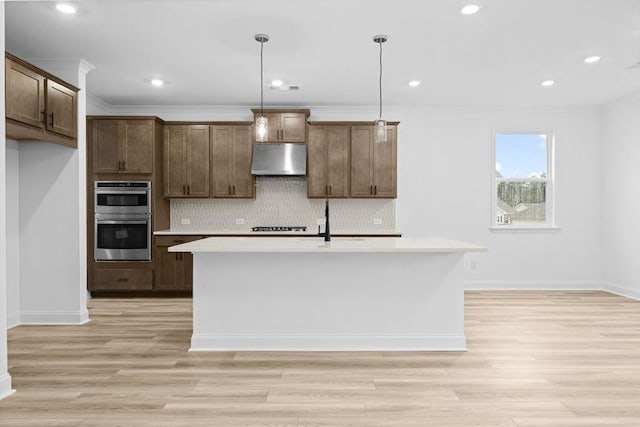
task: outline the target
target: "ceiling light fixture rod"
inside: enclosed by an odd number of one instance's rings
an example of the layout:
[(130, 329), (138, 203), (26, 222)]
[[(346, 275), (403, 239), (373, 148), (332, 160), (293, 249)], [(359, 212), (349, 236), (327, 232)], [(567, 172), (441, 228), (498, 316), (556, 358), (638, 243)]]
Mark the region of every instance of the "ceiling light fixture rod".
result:
[(268, 120), (264, 117), (263, 112), (263, 96), (264, 92), (263, 88), (264, 84), (263, 71), (263, 53), (264, 43), (269, 42), (269, 35), (260, 33), (254, 36), (255, 40), (260, 43), (260, 115), (256, 120), (256, 142), (265, 142), (268, 138)]
[(382, 109), (383, 103), (382, 88), (383, 66), (383, 57), (382, 44), (388, 40), (388, 35), (375, 35), (372, 40), (379, 45), (379, 117), (375, 124), (376, 131), (375, 132), (375, 142), (380, 143), (387, 141), (387, 135), (386, 122), (382, 118)]
[(260, 77), (261, 99), (261, 116), (263, 113), (263, 57), (263, 53), (264, 43), (269, 41), (269, 36), (265, 34), (255, 34), (255, 40), (259, 42), (261, 46), (260, 51)]

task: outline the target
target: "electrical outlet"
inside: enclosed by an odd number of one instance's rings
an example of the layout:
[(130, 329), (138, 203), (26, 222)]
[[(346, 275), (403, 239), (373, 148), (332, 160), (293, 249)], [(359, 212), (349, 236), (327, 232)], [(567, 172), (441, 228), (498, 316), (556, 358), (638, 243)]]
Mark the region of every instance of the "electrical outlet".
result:
[(243, 218), (236, 218), (235, 220), (235, 224), (237, 225), (241, 225), (245, 224), (245, 219)]
[(471, 259), (470, 262), (470, 269), (473, 270), (477, 270), (478, 268), (477, 261), (475, 259)]
[(191, 220), (188, 218), (182, 218), (181, 220), (181, 224), (184, 225), (189, 225), (191, 224)]
[(373, 224), (376, 225), (381, 225), (382, 223), (382, 219), (380, 218), (374, 218), (373, 220)]
[(324, 225), (325, 223), (325, 218), (317, 218), (317, 225)]

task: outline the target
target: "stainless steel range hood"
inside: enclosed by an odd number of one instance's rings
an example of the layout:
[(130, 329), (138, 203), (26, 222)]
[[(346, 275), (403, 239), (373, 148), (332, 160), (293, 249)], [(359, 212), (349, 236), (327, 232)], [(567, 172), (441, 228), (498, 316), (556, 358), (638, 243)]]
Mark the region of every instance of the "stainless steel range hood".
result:
[(268, 176), (295, 176), (306, 175), (306, 144), (292, 143), (255, 143), (253, 149), (253, 158), (252, 162), (251, 173), (255, 175)]

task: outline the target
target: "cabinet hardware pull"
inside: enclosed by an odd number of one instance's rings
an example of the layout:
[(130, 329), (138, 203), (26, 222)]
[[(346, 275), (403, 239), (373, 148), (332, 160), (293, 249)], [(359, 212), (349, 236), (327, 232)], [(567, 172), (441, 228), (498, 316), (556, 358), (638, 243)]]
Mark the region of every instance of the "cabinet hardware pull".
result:
[(174, 240), (174, 242), (173, 240), (174, 244), (181, 244), (186, 242), (183, 240)]
[(236, 193), (236, 187), (237, 186), (233, 185), (233, 195), (237, 194)]
[(54, 127), (54, 112), (52, 112), (50, 113), (51, 117), (51, 127)]
[(187, 185), (187, 194), (190, 195), (190, 185)]
[(127, 282), (128, 280), (128, 278), (118, 278), (117, 281), (120, 282)]
[(370, 185), (370, 194), (373, 195), (373, 185)]
[(123, 160), (122, 163), (122, 169), (123, 171), (126, 170), (126, 161)]
[(186, 195), (186, 185), (183, 185), (182, 187), (183, 195)]
[(231, 186), (229, 183), (228, 188), (228, 195), (231, 195), (232, 193)]
[(332, 195), (332, 187), (333, 186), (329, 185), (329, 195)]
[(45, 122), (46, 114), (45, 110), (41, 111), (41, 117), (40, 122)]
[(374, 195), (377, 195), (377, 185), (375, 185), (374, 188)]

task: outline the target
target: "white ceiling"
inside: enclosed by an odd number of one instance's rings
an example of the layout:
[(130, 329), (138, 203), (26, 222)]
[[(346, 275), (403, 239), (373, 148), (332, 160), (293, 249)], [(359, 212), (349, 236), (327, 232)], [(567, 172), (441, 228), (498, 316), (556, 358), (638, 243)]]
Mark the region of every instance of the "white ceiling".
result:
[[(601, 105), (640, 88), (640, 71), (625, 68), (640, 59), (640, 0), (271, 0), (129, 0), (71, 1), (79, 10), (74, 16), (61, 15), (51, 2), (6, 2), (6, 49), (24, 58), (84, 59), (97, 67), (88, 75), (88, 93), (113, 105), (256, 105), (259, 101), (259, 44), (252, 38), (256, 32), (268, 33), (272, 38), (265, 46), (265, 82), (277, 77), (302, 88), (298, 92), (273, 91), (265, 87), (265, 103), (271, 105), (377, 105), (378, 47), (372, 40), (373, 34), (386, 33), (391, 38), (384, 46), (384, 99), (386, 105), (487, 105), (540, 106)], [(477, 15), (464, 16), (459, 13), (462, 4), (477, 3), (483, 7)], [(145, 81), (160, 76), (170, 83), (157, 90)], [(583, 63), (584, 57), (598, 54), (603, 60), (593, 66)], [(552, 88), (542, 88), (539, 83), (547, 78), (557, 81)], [(407, 83), (416, 78), (423, 84), (414, 90)]]

